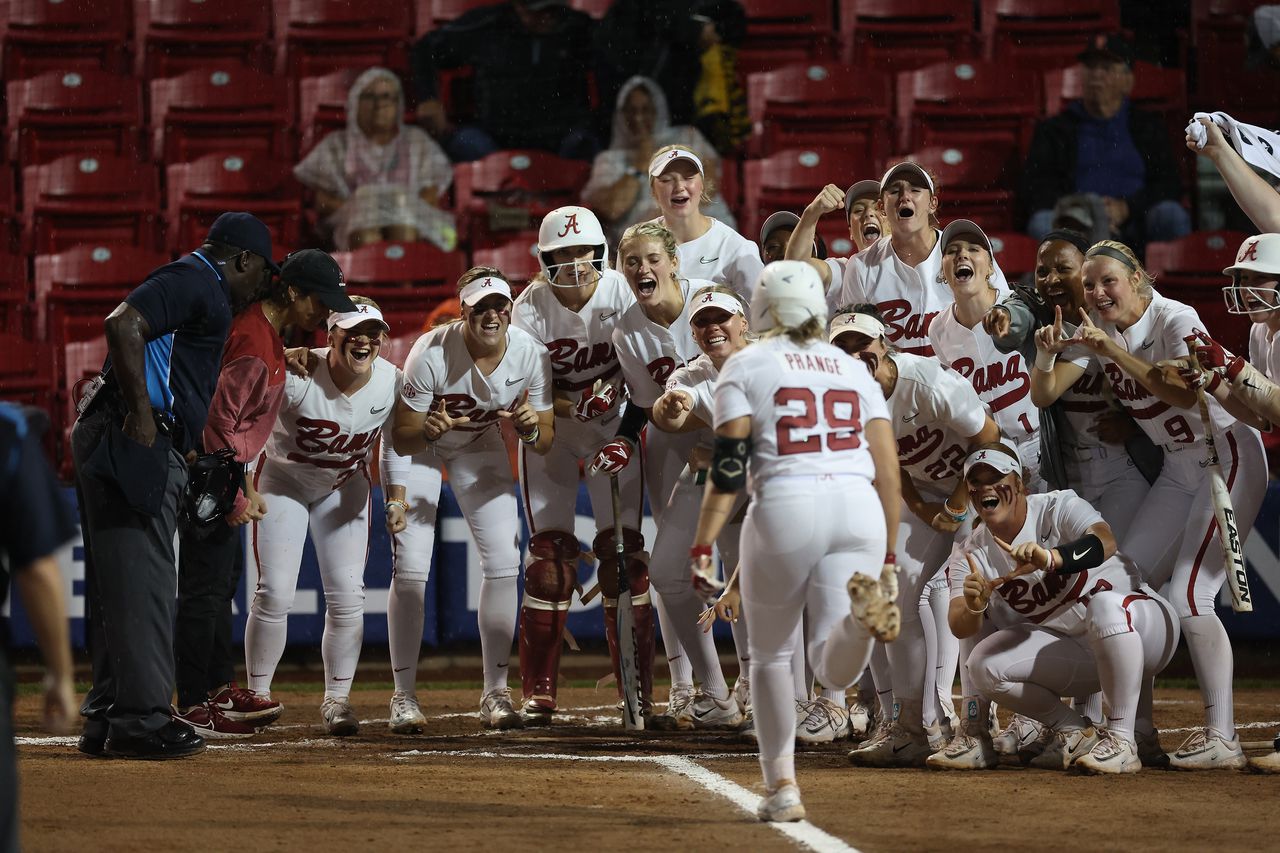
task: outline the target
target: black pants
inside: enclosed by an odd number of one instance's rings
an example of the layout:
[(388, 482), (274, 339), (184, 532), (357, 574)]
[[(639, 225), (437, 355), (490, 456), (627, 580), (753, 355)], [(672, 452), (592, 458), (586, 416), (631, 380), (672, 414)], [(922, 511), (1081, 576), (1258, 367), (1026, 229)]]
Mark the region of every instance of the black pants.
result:
[(11, 673), (2, 650), (0, 650), (0, 853), (15, 853), (19, 850), (18, 841), (18, 808), (16, 754), (12, 709), (15, 692)]
[(208, 691), (233, 681), (236, 674), (231, 635), (232, 621), (232, 601), (242, 573), (244, 558), (239, 529), (219, 521), (203, 537), (185, 523), (179, 525), (178, 602), (174, 639), (175, 651), (177, 700), (180, 707), (187, 707), (205, 702)]

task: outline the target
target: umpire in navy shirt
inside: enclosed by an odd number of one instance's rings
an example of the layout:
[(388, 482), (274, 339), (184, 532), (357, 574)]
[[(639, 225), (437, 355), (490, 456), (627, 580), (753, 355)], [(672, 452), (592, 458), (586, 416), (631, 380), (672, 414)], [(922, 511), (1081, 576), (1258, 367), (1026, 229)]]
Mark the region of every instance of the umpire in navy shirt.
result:
[(87, 618), (93, 682), (80, 711), (86, 719), (78, 749), (86, 754), (149, 759), (180, 758), (204, 751), (204, 740), (187, 725), (170, 718), (170, 703), (174, 687), (173, 632), (176, 594), (175, 537), (179, 501), (187, 480), (186, 453), (198, 447), (234, 312), (254, 302), (279, 270), (273, 261), (270, 233), (263, 223), (248, 213), (224, 213), (215, 221), (200, 249), (155, 271), (104, 320), (109, 355), (100, 378), (91, 383), (79, 406), (81, 412), (71, 437), (85, 553)]

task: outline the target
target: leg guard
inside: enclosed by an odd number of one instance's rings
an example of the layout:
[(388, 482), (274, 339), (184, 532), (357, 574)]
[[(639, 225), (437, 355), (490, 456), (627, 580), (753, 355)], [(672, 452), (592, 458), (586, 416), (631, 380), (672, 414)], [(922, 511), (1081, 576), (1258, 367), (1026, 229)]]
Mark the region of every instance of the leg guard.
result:
[[(647, 555), (643, 550), (643, 536), (638, 530), (623, 528), (624, 557), (634, 618), (642, 711), (647, 713), (652, 704), (653, 663), (655, 651), (655, 614), (650, 600)], [(616, 564), (615, 538), (612, 530), (599, 532), (592, 545), (600, 562), (598, 577), (603, 597), (605, 626), (615, 678), (620, 698), (622, 689), (617, 628), (617, 613), (619, 586), (619, 575)]]
[(531, 702), (545, 713), (554, 711), (563, 632), (577, 578), (577, 563), (580, 551), (576, 536), (561, 530), (548, 530), (536, 534), (531, 538), (525, 572), (525, 587), (520, 616), (520, 639), (519, 650), (523, 696), (527, 704)]

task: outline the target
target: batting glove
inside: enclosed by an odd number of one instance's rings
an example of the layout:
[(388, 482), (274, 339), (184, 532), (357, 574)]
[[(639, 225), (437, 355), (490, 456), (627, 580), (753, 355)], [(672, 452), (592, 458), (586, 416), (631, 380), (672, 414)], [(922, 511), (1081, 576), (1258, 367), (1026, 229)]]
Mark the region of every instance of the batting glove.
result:
[(715, 577), (715, 567), (712, 560), (711, 547), (694, 545), (690, 550), (690, 575), (691, 583), (696, 593), (704, 600), (709, 600), (726, 585)]
[(631, 460), (633, 449), (631, 442), (624, 438), (617, 437), (603, 445), (597, 452), (588, 469), (590, 474), (594, 475), (601, 474), (615, 475), (621, 472)]
[(610, 384), (604, 384), (596, 389), (584, 390), (574, 409), (574, 417), (581, 422), (588, 422), (609, 412), (613, 407), (618, 397), (618, 389)]

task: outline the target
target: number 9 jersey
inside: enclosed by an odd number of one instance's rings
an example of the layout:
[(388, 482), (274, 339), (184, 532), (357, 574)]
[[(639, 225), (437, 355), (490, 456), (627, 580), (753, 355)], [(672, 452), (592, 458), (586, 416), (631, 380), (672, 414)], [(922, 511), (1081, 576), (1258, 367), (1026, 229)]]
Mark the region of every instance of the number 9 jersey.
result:
[(732, 355), (723, 367), (715, 391), (715, 426), (750, 415), (752, 442), (749, 489), (754, 497), (761, 484), (770, 478), (800, 475), (857, 475), (873, 481), (876, 468), (862, 435), (867, 420), (890, 418), (882, 392), (864, 364), (828, 343), (816, 341), (801, 346), (780, 335), (748, 347)]

